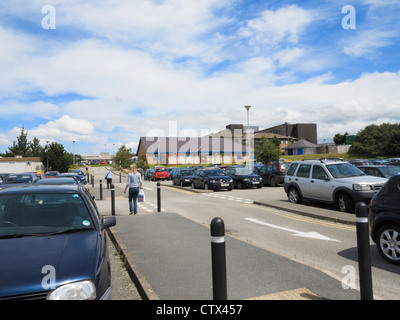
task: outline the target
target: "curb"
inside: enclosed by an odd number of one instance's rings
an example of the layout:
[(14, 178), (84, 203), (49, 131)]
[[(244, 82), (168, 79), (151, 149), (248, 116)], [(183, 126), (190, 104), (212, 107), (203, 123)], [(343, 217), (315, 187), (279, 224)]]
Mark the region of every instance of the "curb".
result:
[(160, 300), (142, 272), (130, 254), (128, 250), (114, 229), (112, 227), (106, 230), (117, 251), (122, 257), (124, 263), (127, 269), (129, 275), (131, 279), (135, 285), (140, 295), (143, 300)]

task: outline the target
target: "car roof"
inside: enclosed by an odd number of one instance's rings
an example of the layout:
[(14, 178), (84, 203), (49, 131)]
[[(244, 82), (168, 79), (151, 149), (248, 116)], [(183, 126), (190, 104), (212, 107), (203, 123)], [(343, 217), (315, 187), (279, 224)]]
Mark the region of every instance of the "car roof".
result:
[(63, 185), (37, 185), (33, 184), (28, 186), (18, 186), (11, 188), (5, 189), (0, 191), (0, 195), (16, 195), (24, 194), (47, 193), (78, 193), (82, 188), (79, 184)]

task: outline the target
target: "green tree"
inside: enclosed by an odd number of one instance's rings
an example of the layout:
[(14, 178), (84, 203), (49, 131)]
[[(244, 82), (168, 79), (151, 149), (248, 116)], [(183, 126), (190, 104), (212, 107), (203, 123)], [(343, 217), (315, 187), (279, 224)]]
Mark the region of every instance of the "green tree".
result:
[(276, 140), (270, 139), (265, 138), (267, 137), (262, 137), (260, 141), (256, 141), (254, 147), (255, 159), (263, 163), (267, 163), (273, 161), (278, 161), (280, 157), (280, 150), (279, 145), (276, 144)]
[(43, 148), (40, 144), (40, 140), (37, 138), (35, 136), (32, 142), (29, 142), (29, 145), (28, 149), (27, 156), (34, 157), (40, 157), (42, 153), (43, 149)]
[(29, 144), (27, 138), (27, 136), (28, 132), (24, 130), (24, 127), (22, 127), (20, 136), (18, 137), (17, 138), (17, 142), (13, 141), (13, 145), (12, 147), (8, 147), (8, 151), (6, 152), (7, 156), (12, 157), (17, 156), (17, 155), (25, 157), (27, 154), (29, 150)]
[(344, 135), (343, 135), (339, 133), (335, 134), (334, 138), (333, 139), (335, 144), (338, 145), (345, 145), (346, 143), (346, 136), (350, 135), (348, 133), (347, 131)]
[(126, 148), (125, 144), (124, 146), (123, 144), (119, 149), (115, 156), (115, 164), (117, 165), (121, 165), (122, 168), (128, 168), (133, 162), (132, 157), (133, 159), (134, 154), (132, 153), (131, 148)]
[(366, 127), (358, 133), (356, 138), (349, 150), (350, 156), (370, 158), (389, 157), (395, 157), (400, 155), (400, 124), (384, 123), (380, 125), (370, 125)]
[(49, 170), (53, 170), (61, 172), (68, 172), (69, 167), (72, 165), (72, 154), (66, 152), (62, 144), (55, 142), (52, 143), (47, 145), (42, 151), (41, 160), (44, 166), (48, 166)]

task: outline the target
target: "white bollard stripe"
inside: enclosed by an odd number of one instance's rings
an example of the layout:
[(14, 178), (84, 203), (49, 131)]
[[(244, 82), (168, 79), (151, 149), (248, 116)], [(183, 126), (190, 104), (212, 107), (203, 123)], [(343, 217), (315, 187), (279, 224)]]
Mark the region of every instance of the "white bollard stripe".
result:
[(368, 223), (368, 218), (366, 217), (357, 217), (356, 220), (357, 223)]
[(225, 241), (224, 236), (220, 237), (212, 237), (212, 242), (215, 243), (224, 243)]

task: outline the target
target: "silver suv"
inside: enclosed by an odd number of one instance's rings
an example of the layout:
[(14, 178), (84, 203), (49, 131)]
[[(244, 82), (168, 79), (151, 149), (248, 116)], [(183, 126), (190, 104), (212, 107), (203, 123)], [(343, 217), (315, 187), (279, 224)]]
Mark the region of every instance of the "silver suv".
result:
[(355, 204), (361, 201), (368, 204), (371, 199), (380, 189), (388, 179), (365, 175), (362, 171), (350, 163), (342, 161), (328, 160), (321, 159), (319, 160), (312, 160), (294, 161), (290, 166), (285, 176), (284, 183), (284, 189), (287, 194), (289, 201), (293, 203), (301, 203), (303, 199), (306, 199), (330, 203), (334, 204), (342, 212), (354, 213)]

